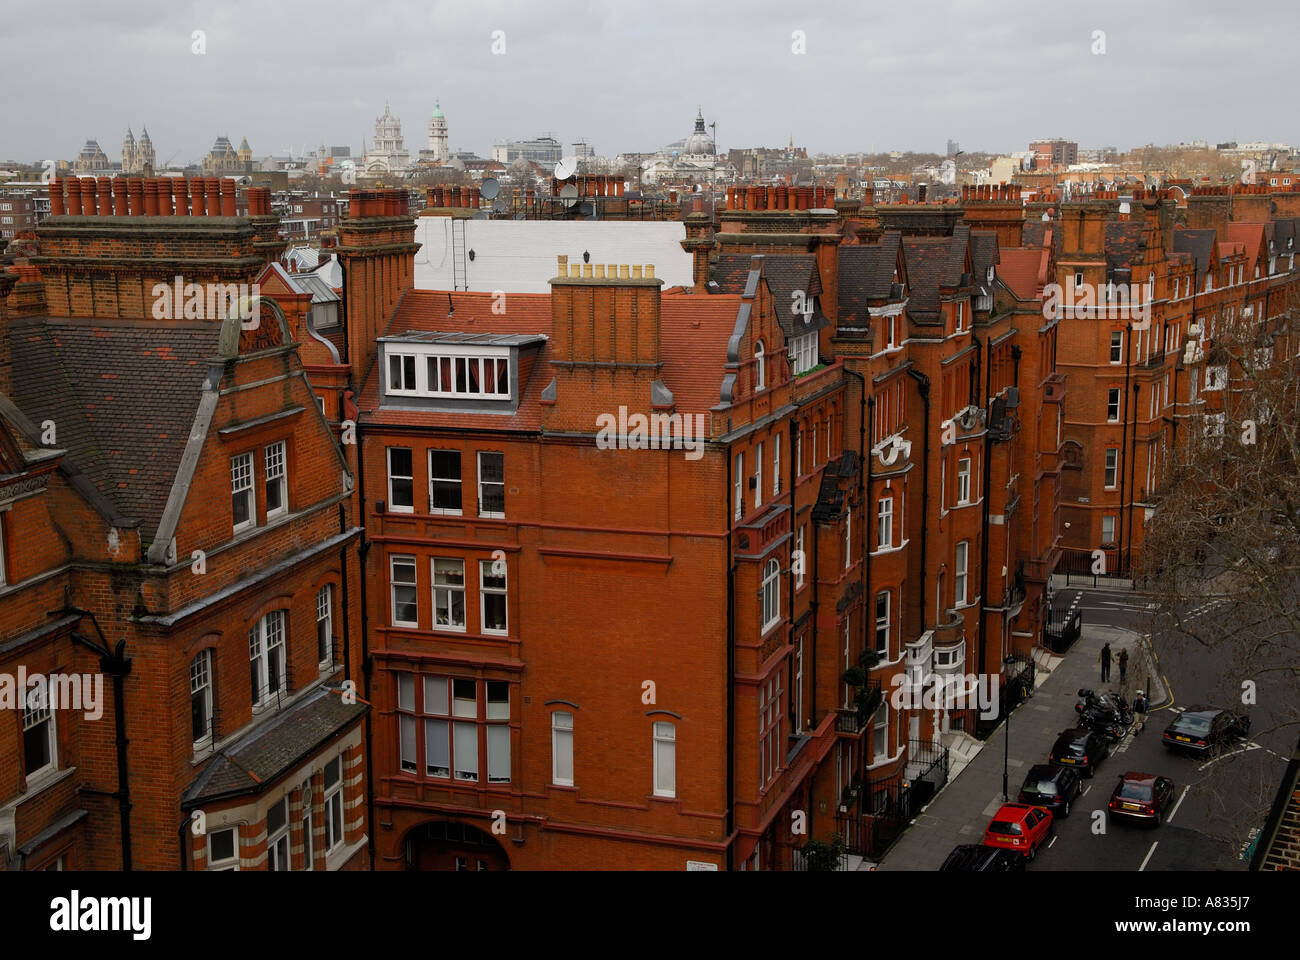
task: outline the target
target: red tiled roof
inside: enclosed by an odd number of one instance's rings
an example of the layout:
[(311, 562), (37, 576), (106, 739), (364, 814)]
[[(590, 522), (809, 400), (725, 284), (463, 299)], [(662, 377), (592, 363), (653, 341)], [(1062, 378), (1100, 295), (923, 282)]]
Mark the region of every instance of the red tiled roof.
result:
[(1039, 277), (1049, 251), (1044, 248), (1014, 247), (1000, 250), (1000, 262), (997, 269), (998, 275), (1019, 299), (1030, 300), (1037, 298)]
[(1222, 228), (1221, 233), (1224, 241), (1240, 244), (1246, 252), (1249, 262), (1253, 263), (1258, 260), (1267, 227), (1266, 223), (1238, 222), (1229, 222)]
[[(385, 335), (407, 332), (444, 332), (540, 334), (548, 337), (521, 388), (521, 398), (515, 414), (507, 415), (429, 410), (379, 408), (380, 373), (376, 364), (370, 369), (358, 400), (363, 420), (371, 424), (406, 424), (436, 428), (476, 428), (497, 430), (540, 431), (542, 413), (541, 394), (551, 380), (551, 294), (508, 293), (505, 313), (492, 313), (494, 298), (492, 293), (410, 290), (403, 296)], [(664, 364), (661, 378), (673, 395), (679, 412), (704, 413), (719, 403), (728, 340), (731, 336), (742, 298), (737, 295), (661, 293), (661, 351)]]

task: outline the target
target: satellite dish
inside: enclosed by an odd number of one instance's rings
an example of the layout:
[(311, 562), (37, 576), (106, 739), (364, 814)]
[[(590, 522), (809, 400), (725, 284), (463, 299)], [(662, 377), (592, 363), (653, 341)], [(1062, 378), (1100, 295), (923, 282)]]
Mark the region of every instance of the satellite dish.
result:
[(493, 212), (498, 213), (507, 213), (510, 209), (510, 202), (504, 197), (498, 197), (493, 201), (492, 208)]
[(570, 208), (576, 203), (579, 193), (577, 186), (573, 184), (566, 184), (560, 191), (561, 202), (565, 208)]
[(592, 217), (594, 210), (594, 205), (589, 202), (583, 202), (577, 205), (577, 215), (585, 217)]
[(490, 215), (489, 211), (482, 210), (472, 215), (471, 219), (478, 220), (485, 220), (490, 219)]
[(556, 165), (554, 171), (555, 179), (562, 181), (569, 179), (577, 172), (577, 168), (578, 162), (576, 157), (563, 157)]
[(483, 199), (492, 200), (496, 198), (500, 191), (500, 183), (494, 178), (485, 178), (482, 183), (479, 192)]

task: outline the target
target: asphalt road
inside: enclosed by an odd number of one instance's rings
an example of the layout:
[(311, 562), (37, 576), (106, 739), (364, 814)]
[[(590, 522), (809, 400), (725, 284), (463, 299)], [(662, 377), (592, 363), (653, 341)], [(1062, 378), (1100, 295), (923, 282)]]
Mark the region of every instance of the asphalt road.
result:
[[(1150, 669), (1160, 678), (1151, 685), (1155, 699), (1145, 732), (1132, 734), (1115, 744), (1067, 818), (1057, 818), (1052, 837), (1028, 870), (1205, 871), (1246, 869), (1239, 839), (1249, 825), (1241, 812), (1275, 789), (1290, 749), (1283, 734), (1243, 743), (1216, 758), (1177, 756), (1162, 745), (1161, 733), (1179, 709), (1210, 698), (1219, 680), (1212, 654), (1190, 649), (1161, 663), (1143, 653), (1142, 635), (1155, 611), (1148, 597), (1136, 593), (1066, 587), (1056, 592), (1055, 607), (1072, 607), (1083, 612), (1083, 634), (1044, 683), (1011, 717), (1008, 770), (1012, 801), (1030, 765), (1044, 762), (1059, 731), (1074, 726), (1076, 691), (1081, 685), (1097, 689), (1119, 688), (1118, 668), (1113, 668), (1110, 685), (1101, 685), (1097, 657), (1102, 644), (1110, 641), (1113, 651), (1127, 645), (1133, 655), (1125, 691), (1129, 698)], [(956, 844), (981, 842), (985, 826), (1001, 803), (1005, 723), (964, 771), (939, 794), (886, 855), (878, 869), (936, 870)], [(1159, 826), (1126, 823), (1106, 817), (1105, 806), (1121, 774), (1127, 771), (1151, 772), (1175, 780), (1174, 803)], [(1260, 705), (1245, 708), (1260, 729), (1272, 721), (1267, 702), (1273, 700), (1261, 686)], [(1209, 616), (1220, 602), (1211, 600), (1184, 612), (1186, 617)]]

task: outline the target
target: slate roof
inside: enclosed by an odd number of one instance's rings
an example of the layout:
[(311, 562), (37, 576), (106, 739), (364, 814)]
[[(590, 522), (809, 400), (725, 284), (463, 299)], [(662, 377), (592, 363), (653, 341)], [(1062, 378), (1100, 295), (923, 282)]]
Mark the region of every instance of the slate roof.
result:
[(1134, 263), (1140, 259), (1144, 250), (1143, 241), (1144, 222), (1135, 220), (1128, 221), (1110, 221), (1105, 224), (1104, 247), (1107, 263), (1108, 277), (1116, 271), (1127, 270), (1131, 272)]
[(1063, 247), (1063, 232), (1058, 221), (1044, 221), (1040, 219), (1032, 219), (1025, 222), (1022, 233), (1024, 247), (1042, 248), (1048, 229), (1052, 231), (1053, 256), (1059, 260)]
[(901, 242), (901, 232), (891, 231), (884, 234), (878, 243), (841, 246), (838, 251), (839, 259), (837, 300), (840, 320), (867, 317), (869, 304), (889, 300), (902, 292), (894, 290), (894, 274)]
[(1175, 229), (1173, 243), (1173, 251), (1191, 254), (1196, 266), (1196, 274), (1198, 287), (1213, 259), (1217, 232), (1213, 229), (1204, 228), (1200, 229)]
[(907, 266), (909, 286), (909, 314), (913, 320), (924, 322), (937, 320), (939, 310), (941, 289), (959, 287), (965, 268), (965, 260), (971, 232), (966, 224), (957, 225), (951, 237), (923, 237), (905, 240), (903, 247)]
[(182, 808), (191, 809), (215, 798), (248, 793), (258, 793), (364, 715), (369, 708), (363, 703), (346, 704), (337, 690), (322, 686), (300, 701), (258, 725), (243, 738), (211, 757), (182, 795)]
[[(795, 317), (793, 291), (803, 291), (806, 296), (818, 296), (823, 292), (815, 257), (810, 254), (765, 254), (763, 272), (773, 297), (774, 307), (778, 322), (787, 338), (820, 329), (830, 323), (817, 309), (810, 324), (804, 324), (802, 316)], [(715, 269), (714, 278), (723, 294), (742, 294), (751, 266), (751, 254), (726, 254), (719, 256)]]
[(1000, 261), (997, 232), (993, 230), (975, 229), (970, 232), (970, 244), (972, 263), (972, 278), (976, 296), (992, 294), (992, 288), (986, 279), (989, 266), (996, 267)]
[(211, 322), (170, 322), (165, 325), (138, 321), (77, 318), (24, 318), (11, 321), (14, 400), (19, 409), (34, 422), (54, 421), (56, 443), (123, 515), (142, 520), (141, 539), (147, 545), (155, 537), (194, 419), (211, 358), (217, 354), (220, 324)]
[(1300, 220), (1287, 218), (1272, 221), (1276, 253), (1280, 255), (1290, 252), (1294, 252), (1295, 246), (1300, 245)]

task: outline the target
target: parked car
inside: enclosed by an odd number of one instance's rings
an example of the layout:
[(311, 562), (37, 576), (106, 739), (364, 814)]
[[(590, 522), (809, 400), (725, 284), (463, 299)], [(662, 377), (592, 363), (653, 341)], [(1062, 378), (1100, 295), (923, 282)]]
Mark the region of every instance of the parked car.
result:
[(1082, 790), (1082, 778), (1079, 772), (1071, 766), (1035, 765), (1028, 772), (1018, 795), (1018, 802), (1047, 808), (1057, 817), (1069, 816), (1071, 801), (1077, 798)]
[(958, 845), (949, 855), (939, 870), (944, 871), (977, 872), (1000, 872), (1023, 871), (1025, 866), (1026, 858), (1007, 849), (977, 844)]
[(1090, 779), (1095, 773), (1096, 765), (1108, 755), (1107, 741), (1101, 733), (1085, 727), (1079, 727), (1062, 731), (1052, 748), (1048, 758), (1051, 764), (1071, 767), (1079, 770)]
[(1108, 815), (1128, 818), (1148, 822), (1154, 826), (1159, 824), (1173, 796), (1174, 784), (1172, 779), (1151, 774), (1131, 771), (1126, 773), (1119, 779), (1108, 804)]
[(1201, 754), (1216, 751), (1227, 744), (1249, 736), (1250, 718), (1218, 707), (1194, 706), (1186, 709), (1175, 718), (1164, 731), (1162, 741), (1171, 750)]
[(991, 819), (984, 836), (984, 845), (1013, 851), (1031, 860), (1035, 857), (1037, 850), (1047, 838), (1051, 830), (1052, 813), (1039, 807), (1017, 803), (1005, 803)]

